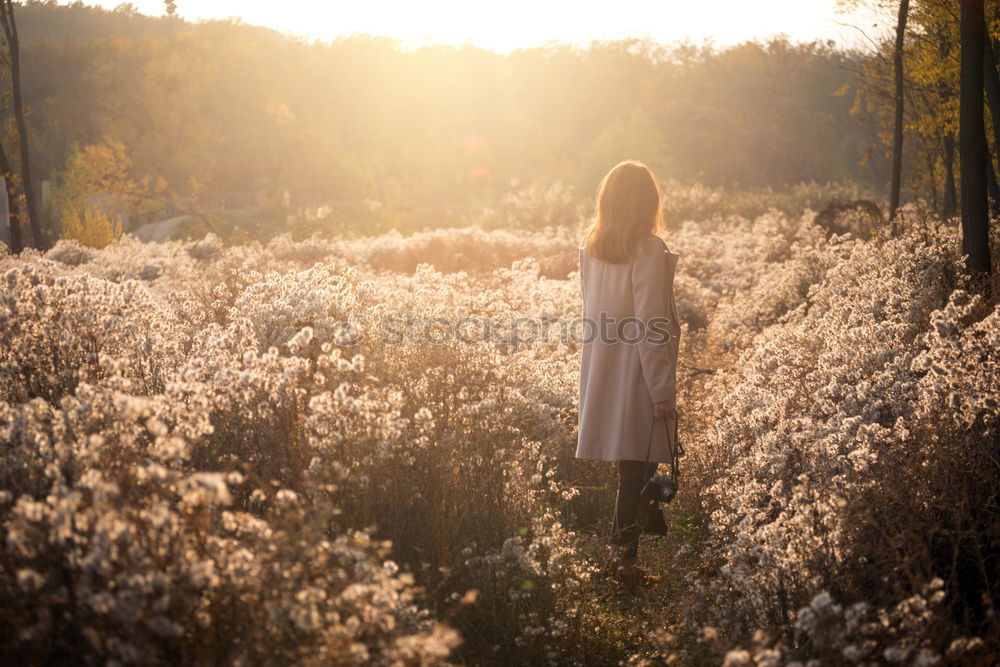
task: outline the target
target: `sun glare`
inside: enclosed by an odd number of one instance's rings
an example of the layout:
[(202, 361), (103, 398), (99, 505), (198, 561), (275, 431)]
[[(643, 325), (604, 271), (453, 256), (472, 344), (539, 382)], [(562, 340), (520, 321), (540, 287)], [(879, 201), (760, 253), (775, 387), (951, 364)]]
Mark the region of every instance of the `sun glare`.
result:
[[(329, 40), (344, 35), (359, 33), (387, 36), (414, 47), (432, 43), (469, 44), (501, 52), (557, 41), (586, 44), (593, 40), (646, 37), (662, 42), (689, 41), (700, 43), (708, 40), (720, 46), (783, 33), (798, 40), (827, 39), (847, 41), (857, 36), (840, 24), (843, 18), (836, 13), (836, 0), (777, 0), (766, 3), (749, 3), (742, 0), (720, 0), (709, 3), (692, 3), (673, 0), (621, 0), (610, 10), (606, 3), (555, 1), (511, 0), (505, 3), (450, 0), (401, 1), (397, 0), (372, 0), (364, 3), (314, 2), (307, 0), (290, 0), (280, 3), (227, 0), (176, 1), (178, 15), (190, 20), (233, 18), (314, 39)], [(164, 10), (164, 3), (159, 0), (140, 0), (132, 4), (141, 12), (159, 16)], [(118, 0), (99, 0), (98, 4), (111, 8), (119, 4)]]

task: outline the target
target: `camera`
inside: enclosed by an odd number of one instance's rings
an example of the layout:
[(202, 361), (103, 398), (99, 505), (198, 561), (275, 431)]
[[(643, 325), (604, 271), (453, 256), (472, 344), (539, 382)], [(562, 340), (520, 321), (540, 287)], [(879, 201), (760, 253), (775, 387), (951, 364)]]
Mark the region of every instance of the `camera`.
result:
[(641, 491), (641, 497), (647, 500), (666, 503), (671, 501), (674, 497), (678, 489), (677, 481), (671, 477), (659, 475), (654, 475), (645, 483)]

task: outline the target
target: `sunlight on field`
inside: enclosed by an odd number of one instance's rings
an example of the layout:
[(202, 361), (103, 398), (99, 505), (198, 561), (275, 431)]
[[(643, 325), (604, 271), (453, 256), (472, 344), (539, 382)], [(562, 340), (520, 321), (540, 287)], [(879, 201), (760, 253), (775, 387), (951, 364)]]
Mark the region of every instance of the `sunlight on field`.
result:
[[(530, 317), (553, 323), (578, 316), (577, 231), (434, 230), (417, 234), (227, 246), (215, 239), (146, 245), (127, 237), (98, 251), (65, 240), (43, 255), (0, 256), (0, 437), (7, 445), (0, 473), (3, 530), (0, 564), (15, 575), (19, 592), (4, 594), (3, 606), (23, 655), (49, 655), (54, 613), (122, 661), (166, 654), (187, 662), (265, 655), (284, 661), (408, 663), (490, 662), (502, 646), (507, 664), (612, 663), (624, 655), (682, 656), (686, 664), (718, 663), (734, 649), (723, 637), (757, 637), (757, 651), (791, 657), (796, 649), (756, 632), (776, 615), (792, 614), (801, 646), (836, 663), (845, 644), (862, 657), (893, 649), (897, 627), (917, 628), (931, 657), (940, 647), (934, 628), (947, 623), (941, 579), (927, 580), (917, 592), (873, 594), (866, 571), (896, 572), (972, 517), (948, 481), (987, 473), (989, 452), (967, 427), (997, 418), (998, 312), (966, 327), (977, 302), (960, 289), (954, 231), (913, 209), (905, 236), (830, 234), (809, 215), (689, 221), (667, 238), (684, 259), (676, 288), (684, 327), (681, 407), (687, 448), (680, 499), (668, 509), (669, 538), (647, 542), (649, 564), (665, 581), (628, 603), (598, 575), (611, 469), (573, 458), (579, 346), (557, 336), (519, 337), (511, 323)], [(458, 318), (492, 323), (494, 335), (466, 341), (449, 328)], [(981, 639), (949, 647), (949, 656), (981, 656)], [(967, 604), (962, 588), (948, 594), (950, 603)], [(661, 627), (655, 642), (636, 630)]]

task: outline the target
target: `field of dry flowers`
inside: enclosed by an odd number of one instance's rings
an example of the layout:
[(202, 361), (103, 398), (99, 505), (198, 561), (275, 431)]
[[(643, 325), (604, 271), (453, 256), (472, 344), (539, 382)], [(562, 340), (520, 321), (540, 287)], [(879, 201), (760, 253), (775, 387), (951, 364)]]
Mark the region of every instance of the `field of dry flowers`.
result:
[[(998, 652), (1000, 349), (1000, 313), (971, 295), (959, 271), (957, 229), (910, 209), (901, 235), (827, 236), (811, 216), (714, 217), (677, 226), (666, 240), (682, 257), (676, 286), (685, 331), (680, 405), (686, 450), (680, 498), (667, 509), (671, 535), (643, 541), (643, 563), (663, 580), (627, 593), (598, 576), (614, 481), (610, 465), (574, 460), (578, 346), (557, 336), (520, 337), (517, 318), (556, 323), (578, 316), (577, 228), (541, 232), (453, 229), (366, 238), (224, 246), (215, 239), (145, 245), (128, 237), (99, 251), (64, 242), (46, 253), (0, 258), (0, 657), (21, 663), (380, 664), (992, 664)], [(465, 343), (447, 335), (385, 338), (388, 323), (446, 327), (462, 317), (494, 323), (496, 335)]]

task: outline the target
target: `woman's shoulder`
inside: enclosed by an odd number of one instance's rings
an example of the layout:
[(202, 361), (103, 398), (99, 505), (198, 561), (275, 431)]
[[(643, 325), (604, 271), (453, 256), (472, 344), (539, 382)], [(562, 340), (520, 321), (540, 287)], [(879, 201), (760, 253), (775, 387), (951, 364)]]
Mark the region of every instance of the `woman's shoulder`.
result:
[(641, 239), (637, 245), (636, 258), (651, 256), (664, 251), (668, 249), (664, 240), (659, 235), (651, 234)]

